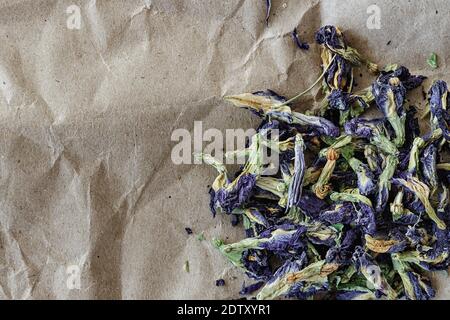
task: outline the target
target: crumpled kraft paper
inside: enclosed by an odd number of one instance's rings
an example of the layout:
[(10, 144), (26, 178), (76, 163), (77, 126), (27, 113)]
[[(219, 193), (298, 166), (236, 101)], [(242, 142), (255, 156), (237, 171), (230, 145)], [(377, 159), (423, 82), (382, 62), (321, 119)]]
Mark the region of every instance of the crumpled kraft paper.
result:
[[(192, 133), (194, 121), (202, 121), (203, 129), (253, 128), (259, 121), (247, 111), (234, 109), (221, 100), (224, 95), (270, 88), (290, 97), (308, 87), (320, 74), (319, 47), (313, 43), (315, 31), (324, 24), (336, 24), (344, 31), (350, 44), (376, 63), (402, 63), (413, 72), (430, 76), (426, 88), (434, 78), (449, 80), (447, 63), (450, 41), (448, 36), (450, 3), (446, 1), (274, 0), (269, 25), (265, 26), (265, 5), (263, 0), (134, 0), (128, 1), (110, 0), (1, 0), (0, 5), (0, 235), (0, 299), (202, 299), (235, 298), (245, 278), (212, 247), (210, 240), (216, 236), (233, 242), (243, 237), (242, 227), (232, 228), (227, 216), (210, 217), (207, 189), (215, 177), (215, 171), (205, 165), (175, 165), (170, 158), (175, 143), (170, 136), (175, 129), (184, 128)], [(438, 287), (438, 298), (450, 298), (450, 288), (447, 275), (434, 276)], [(297, 105), (300, 110), (317, 105), (320, 95), (318, 86)], [(296, 26), (301, 38), (312, 44), (309, 51), (298, 50), (289, 35)], [(380, 9), (380, 29), (368, 28), (367, 20), (373, 13), (373, 3)], [(432, 51), (438, 54), (440, 67), (434, 72), (424, 62)], [(226, 287), (215, 287), (215, 279), (226, 279)], [(361, 88), (368, 85), (370, 78), (356, 80)], [(192, 227), (194, 235), (187, 236), (184, 227)], [(184, 261), (189, 261), (190, 272), (183, 271)], [(195, 236), (203, 232), (206, 240), (200, 242)]]

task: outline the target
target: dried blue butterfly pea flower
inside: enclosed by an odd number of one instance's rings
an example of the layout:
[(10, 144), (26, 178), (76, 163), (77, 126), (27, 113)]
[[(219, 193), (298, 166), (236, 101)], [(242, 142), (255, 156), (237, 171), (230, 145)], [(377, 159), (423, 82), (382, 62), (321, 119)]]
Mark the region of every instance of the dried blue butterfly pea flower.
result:
[(382, 170), (382, 159), (379, 153), (373, 145), (369, 144), (368, 144), (364, 146), (364, 155), (368, 165), (371, 171), (377, 176), (381, 174)]
[(348, 202), (352, 204), (356, 212), (353, 222), (362, 229), (365, 233), (370, 234), (374, 234), (377, 228), (375, 214), (371, 201), (366, 197), (361, 195), (357, 192), (351, 191), (352, 192), (337, 193), (335, 192), (330, 195), (330, 199), (340, 203), (344, 203)]
[(358, 207), (357, 212), (357, 216), (355, 220), (356, 225), (361, 227), (363, 231), (367, 234), (375, 234), (377, 229), (375, 213), (374, 209), (370, 206), (366, 204), (362, 203), (359, 203), (357, 207)]
[(450, 142), (450, 109), (447, 109), (449, 100), (447, 83), (443, 81), (439, 80), (434, 83), (430, 89), (429, 94), (429, 101), (430, 109), (432, 116), (432, 123), (441, 129), (446, 140)]
[(392, 288), (386, 280), (380, 268), (372, 258), (369, 254), (366, 253), (362, 247), (356, 247), (355, 251), (353, 255), (353, 260), (356, 268), (373, 286), (373, 287), (381, 292), (389, 299), (394, 299), (397, 297), (397, 293)]
[(429, 197), (430, 191), (427, 185), (415, 177), (411, 177), (406, 180), (394, 178), (393, 181), (396, 185), (400, 185), (407, 189), (411, 192), (415, 194), (420, 201), (424, 207), (424, 212), (426, 212), (429, 218), (435, 222), (439, 229), (444, 230), (447, 228), (445, 222), (441, 219), (437, 215), (435, 210), (431, 204)]
[(292, 112), (292, 124), (297, 124), (301, 126), (305, 126), (313, 130), (319, 134), (317, 135), (321, 135), (333, 137), (338, 137), (340, 134), (339, 128), (330, 121), (324, 118), (315, 116), (308, 116), (301, 113), (296, 112)]
[(322, 45), (331, 52), (336, 54), (343, 58), (355, 66), (359, 66), (365, 64), (370, 71), (374, 73), (378, 72), (378, 66), (363, 58), (356, 49), (346, 45), (343, 33), (337, 28), (331, 25), (327, 25), (319, 29), (315, 35), (315, 39), (318, 44)]
[(390, 190), (391, 186), (391, 180), (394, 175), (396, 167), (398, 163), (397, 157), (390, 155), (386, 158), (385, 167), (383, 171), (379, 177), (377, 195), (375, 208), (377, 213), (380, 213), (384, 211), (387, 205)]
[(344, 124), (344, 129), (346, 134), (369, 139), (380, 132), (380, 127), (383, 126), (384, 119), (374, 119), (354, 118)]
[(386, 136), (387, 130), (384, 125), (384, 119), (374, 119), (354, 118), (344, 124), (344, 129), (346, 134), (357, 137), (369, 139), (372, 144), (385, 153), (393, 155), (398, 155), (399, 151), (393, 142)]
[(338, 89), (333, 89), (327, 98), (328, 100), (329, 106), (334, 109), (342, 111), (345, 111), (349, 110), (350, 106), (351, 106), (352, 100), (351, 94)]
[(318, 294), (319, 293), (329, 290), (329, 284), (326, 282), (297, 282), (299, 283), (294, 284), (291, 289), (286, 295), (287, 298), (295, 298), (301, 300), (305, 300)]
[(424, 277), (414, 272), (409, 271), (408, 270), (407, 275), (412, 286), (414, 291), (414, 297), (410, 294), (406, 295), (409, 299), (420, 300), (427, 300), (432, 298), (435, 296), (435, 292), (431, 285), (430, 281)]
[(327, 226), (317, 221), (304, 224), (307, 228), (306, 235), (309, 241), (314, 244), (321, 245), (332, 246), (335, 244), (340, 232), (332, 226)]
[(260, 247), (269, 251), (287, 251), (291, 249), (297, 250), (302, 249), (305, 247), (304, 235), (306, 234), (307, 228), (303, 226), (287, 225), (282, 225), (280, 226), (273, 227), (260, 234), (260, 238), (267, 238), (267, 241), (261, 242)]
[(392, 260), (394, 269), (398, 272), (402, 281), (405, 292), (406, 298), (410, 300), (427, 300), (435, 296), (435, 292), (431, 286), (431, 282), (425, 277), (413, 271), (409, 264), (400, 260), (393, 254)]
[(303, 268), (304, 262), (296, 260), (298, 261), (286, 261), (284, 265), (277, 270), (273, 276), (261, 290), (257, 296), (258, 300), (274, 299), (281, 296), (304, 298), (308, 297), (322, 290), (327, 290), (328, 286), (328, 275), (336, 270), (337, 266), (330, 264), (326, 264), (324, 260), (313, 263)]
[(213, 242), (214, 246), (236, 266), (243, 269), (249, 277), (259, 280), (265, 280), (272, 274), (269, 263), (267, 253), (262, 250), (259, 246), (259, 238), (249, 238), (233, 244), (226, 244), (219, 240), (215, 239)]
[(315, 39), (318, 44), (325, 45), (331, 48), (336, 49), (345, 49), (346, 45), (345, 44), (344, 38), (342, 34), (336, 27), (329, 25), (322, 27), (316, 32)]
[(248, 277), (258, 280), (267, 280), (272, 273), (268, 257), (266, 253), (259, 250), (250, 249), (244, 251), (242, 255), (242, 263), (246, 273)]
[(413, 247), (415, 247), (420, 244), (424, 244), (428, 243), (428, 241), (429, 237), (425, 229), (418, 228), (415, 226), (409, 226), (408, 229), (405, 234), (406, 237), (409, 241)]
[(390, 206), (390, 210), (392, 214), (393, 221), (398, 224), (409, 225), (415, 225), (419, 220), (419, 216), (415, 214), (406, 208), (404, 206), (404, 191), (401, 187), (397, 193), (394, 200)]
[(252, 94), (247, 93), (239, 95), (225, 97), (225, 99), (231, 102), (236, 106), (252, 110), (255, 113), (262, 117), (274, 119), (284, 122), (292, 126), (297, 126), (307, 128), (316, 132), (317, 135), (322, 135), (335, 137), (339, 136), (339, 128), (330, 121), (324, 118), (314, 116), (310, 116), (297, 112), (293, 112), (289, 106), (283, 105), (286, 101), (285, 99), (272, 91), (265, 91)]
[[(340, 92), (347, 92), (351, 91), (353, 83), (353, 77), (352, 68), (351, 64), (340, 56), (336, 56), (333, 61), (329, 62), (327, 61), (323, 61), (324, 66), (328, 66), (325, 72), (324, 77), (324, 81), (328, 89), (337, 90)], [(329, 102), (331, 100), (327, 96)]]
[[(274, 177), (263, 176), (262, 166), (246, 165), (239, 170), (234, 180), (228, 180), (226, 171), (221, 164), (209, 161), (220, 171), (211, 191), (213, 210), (217, 207), (226, 212), (234, 207), (226, 201), (222, 201), (223, 209), (217, 199), (216, 193), (235, 191), (231, 203), (240, 203), (230, 213), (234, 219), (241, 216), (248, 239), (235, 244), (218, 246), (223, 254), (253, 278), (265, 280), (274, 277), (273, 268), (280, 263), (284, 266), (307, 256), (307, 261), (296, 271), (282, 273), (273, 283), (264, 285), (258, 297), (264, 299), (283, 296), (305, 299), (326, 290), (328, 297), (371, 299), (396, 296), (389, 289), (389, 284), (393, 284), (400, 295), (402, 289), (397, 287), (401, 278), (407, 296), (419, 298), (432, 295), (418, 269), (440, 270), (449, 265), (449, 210), (445, 187), (447, 180), (445, 163), (439, 163), (439, 157), (443, 144), (443, 131), (432, 112), (432, 131), (421, 138), (414, 107), (404, 108), (406, 92), (421, 84), (424, 77), (411, 76), (406, 68), (390, 65), (378, 78), (374, 85), (379, 91), (369, 89), (358, 93), (352, 93), (353, 79), (352, 66), (367, 62), (353, 49), (346, 45), (342, 33), (336, 28), (329, 26), (319, 30), (317, 37), (323, 46), (322, 57), (325, 71), (316, 84), (324, 77), (324, 88), (326, 96), (317, 117), (292, 111), (289, 105), (294, 99), (288, 100), (272, 91), (226, 97), (237, 106), (246, 108), (263, 118), (257, 132), (261, 140), (247, 141), (245, 155), (254, 157), (258, 142), (270, 146), (267, 132), (272, 129), (279, 129), (279, 171)], [(400, 119), (398, 126), (388, 117), (372, 120), (357, 118), (364, 108), (374, 99), (385, 113), (391, 112)], [(240, 178), (249, 174), (255, 176), (256, 183), (246, 200), (239, 201), (239, 191), (235, 190)], [(415, 270), (394, 271), (390, 256), (407, 265), (414, 265)], [(334, 143), (341, 140), (339, 126), (343, 126), (350, 140), (347, 146), (337, 148)], [(359, 245), (363, 245), (374, 254), (360, 255), (356, 260)], [(307, 150), (316, 155), (316, 163), (308, 167)], [(397, 194), (390, 206), (392, 219), (384, 208), (393, 195)], [(378, 281), (373, 272), (378, 265), (382, 276)], [(324, 156), (332, 148), (338, 156), (329, 158)], [(404, 130), (404, 144), (398, 142), (399, 131)], [(372, 196), (371, 192), (370, 180), (376, 185), (376, 194)], [(449, 114), (445, 112), (441, 114), (448, 126)], [(297, 136), (302, 138), (302, 148), (296, 140)], [(356, 173), (348, 172), (349, 162)], [(353, 272), (356, 267), (365, 278)], [(331, 190), (341, 191), (328, 196)], [(352, 257), (356, 266), (349, 264)], [(391, 141), (395, 136), (397, 145)], [(337, 203), (329, 205), (330, 200)]]
[(364, 195), (368, 195), (372, 193), (375, 189), (376, 185), (374, 181), (375, 177), (367, 165), (363, 163), (359, 160), (355, 158), (351, 158), (348, 162), (350, 166), (354, 171), (357, 175), (358, 179), (358, 186), (360, 193)]
[(359, 233), (356, 229), (349, 229), (345, 234), (344, 238), (340, 244), (337, 244), (329, 249), (326, 254), (326, 263), (334, 263), (343, 266), (352, 265), (352, 255), (358, 239)]
[[(406, 94), (406, 90), (401, 87), (394, 92), (389, 84), (384, 86), (375, 82), (372, 87), (373, 89), (373, 94), (375, 97), (377, 106), (384, 115), (389, 122), (393, 128), (395, 132), (395, 144), (398, 146), (403, 146), (405, 139), (405, 117), (402, 111), (403, 109), (403, 102), (404, 98), (401, 98)], [(402, 86), (397, 80), (393, 80), (393, 86)]]
[(250, 221), (251, 222), (255, 223), (267, 228), (270, 224), (269, 222), (261, 211), (256, 208), (250, 208), (246, 209), (242, 209), (244, 210), (238, 209), (236, 209), (232, 212), (237, 212), (246, 216)]
[[(276, 271), (268, 281), (258, 295), (256, 299), (269, 299), (274, 298), (278, 296), (286, 294), (289, 292), (290, 288), (289, 286), (284, 284), (283, 281), (287, 274), (299, 271), (305, 266), (307, 262), (307, 258), (305, 253), (303, 253), (300, 259), (293, 261), (287, 261), (280, 267)], [(282, 292), (277, 292), (277, 289), (281, 291)], [(276, 288), (281, 287), (283, 288)]]
[(241, 206), (248, 200), (251, 195), (256, 183), (256, 179), (255, 175), (249, 174), (243, 174), (237, 181), (237, 182), (231, 189), (227, 189), (223, 188), (218, 190), (214, 195), (214, 201), (215, 205), (223, 209), (226, 213), (230, 214), (236, 208)]
[(382, 72), (372, 86), (372, 92), (375, 98), (376, 103), (380, 111), (382, 112), (393, 128), (396, 136), (394, 141), (397, 146), (402, 146), (405, 141), (405, 127), (406, 115), (403, 106), (405, 99), (407, 90), (410, 90), (420, 85), (426, 77), (420, 76), (412, 76), (405, 67), (399, 67), (394, 65)]
[(423, 177), (425, 181), (432, 190), (436, 189), (438, 184), (437, 167), (437, 162), (438, 152), (437, 148), (434, 144), (430, 144), (429, 146), (425, 148), (422, 155), (420, 164)]

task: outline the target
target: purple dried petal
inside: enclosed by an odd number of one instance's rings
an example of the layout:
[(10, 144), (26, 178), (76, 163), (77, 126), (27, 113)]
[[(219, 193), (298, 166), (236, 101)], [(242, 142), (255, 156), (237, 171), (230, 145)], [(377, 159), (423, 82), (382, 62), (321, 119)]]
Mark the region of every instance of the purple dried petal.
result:
[(217, 281), (216, 279), (215, 285), (219, 287), (221, 286), (225, 286), (225, 280), (223, 279), (218, 279)]
[(335, 204), (327, 210), (320, 213), (319, 218), (322, 221), (332, 224), (342, 223), (343, 224), (350, 224), (354, 219), (356, 215), (355, 209), (352, 203), (348, 202), (341, 204)]
[(345, 48), (345, 44), (343, 40), (343, 36), (338, 34), (337, 28), (331, 25), (328, 25), (323, 27), (318, 30), (315, 36), (315, 39), (318, 44), (325, 45), (335, 49), (343, 49)]
[[(439, 80), (434, 83), (430, 89), (429, 93), (430, 97), (430, 110), (434, 118), (438, 125), (442, 129), (444, 137), (448, 141), (450, 141), (450, 128), (449, 130), (450, 122), (450, 111), (447, 109), (449, 97), (447, 97), (444, 103), (443, 100), (443, 96), (447, 94), (448, 95), (448, 90), (447, 83), (443, 81)], [(442, 104), (445, 103), (445, 105)]]
[(272, 5), (271, 0), (266, 0), (266, 15), (265, 20), (267, 28), (269, 26), (269, 22), (271, 10)]
[(232, 213), (235, 208), (239, 207), (247, 201), (252, 194), (254, 188), (256, 183), (256, 177), (251, 174), (243, 174), (238, 180), (236, 184), (233, 189), (229, 190), (225, 189), (219, 189), (214, 195), (214, 204), (220, 207), (228, 214)]
[(262, 281), (260, 281), (253, 284), (246, 286), (244, 281), (241, 291), (238, 293), (241, 295), (249, 295), (258, 290), (266, 283)]
[(292, 37), (294, 41), (298, 48), (302, 49), (303, 50), (309, 50), (310, 47), (308, 43), (302, 42), (298, 35), (297, 30), (296, 28), (295, 28), (292, 33)]

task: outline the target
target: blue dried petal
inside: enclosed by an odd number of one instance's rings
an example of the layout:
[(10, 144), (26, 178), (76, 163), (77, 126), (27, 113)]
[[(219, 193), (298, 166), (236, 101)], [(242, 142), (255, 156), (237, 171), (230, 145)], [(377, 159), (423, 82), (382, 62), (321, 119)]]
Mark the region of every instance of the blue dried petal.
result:
[(407, 271), (406, 273), (409, 280), (413, 288), (415, 296), (413, 297), (407, 296), (408, 299), (419, 300), (428, 300), (434, 297), (435, 296), (435, 292), (430, 283), (429, 280), (421, 276), (416, 273), (411, 271)]
[(326, 254), (326, 263), (335, 263), (339, 265), (344, 266), (351, 265), (352, 263), (353, 250), (354, 250), (358, 236), (358, 231), (354, 229), (351, 229), (346, 232), (344, 239), (341, 244), (330, 248)]
[(265, 283), (266, 282), (260, 281), (253, 284), (246, 286), (244, 281), (241, 291), (238, 293), (241, 295), (249, 295), (260, 289)]
[(401, 228), (394, 228), (390, 230), (388, 237), (393, 240), (397, 241), (397, 244), (393, 245), (389, 250), (388, 252), (390, 253), (394, 253), (404, 251), (408, 246), (408, 240), (403, 229)]
[[(430, 89), (429, 94), (430, 98), (429, 102), (430, 106), (430, 110), (434, 120), (441, 129), (446, 140), (450, 142), (450, 128), (449, 130), (450, 122), (450, 110), (446, 108), (448, 108), (448, 102), (449, 100), (447, 83), (443, 81), (439, 80), (434, 83)], [(446, 95), (445, 100), (443, 99)]]
[(221, 286), (225, 286), (225, 280), (223, 279), (218, 279), (217, 281), (216, 279), (215, 285), (219, 287)]
[(211, 212), (213, 216), (214, 217), (215, 217), (217, 213), (216, 208), (216, 193), (213, 188), (210, 188), (209, 191), (210, 198), (209, 207)]
[(414, 226), (410, 227), (408, 227), (408, 229), (405, 234), (405, 235), (410, 242), (413, 247), (417, 246), (417, 245), (422, 243), (425, 242), (426, 234), (422, 229), (418, 229)]
[(328, 25), (323, 27), (318, 30), (315, 36), (315, 39), (318, 44), (325, 45), (335, 49), (343, 49), (346, 47), (343, 38), (342, 34), (338, 34), (337, 28), (331, 25)]
[(359, 192), (363, 195), (369, 195), (376, 189), (375, 176), (370, 170), (368, 166), (357, 159), (353, 158), (348, 161), (350, 165), (355, 172), (357, 176), (358, 180), (358, 186)]
[(340, 56), (336, 56), (327, 69), (324, 76), (325, 81), (329, 88), (343, 90), (348, 91), (352, 88), (350, 86), (353, 81), (352, 66), (349, 62)]
[(306, 254), (307, 253), (302, 253), (301, 258), (294, 261), (286, 261), (282, 266), (278, 268), (271, 278), (268, 280), (267, 284), (271, 284), (283, 277), (285, 274), (290, 273), (296, 272), (302, 270), (307, 264), (308, 260)]
[(382, 274), (381, 269), (369, 254), (365, 252), (363, 248), (358, 245), (355, 249), (353, 256), (353, 260), (356, 270), (362, 273), (366, 278), (369, 281), (374, 285), (376, 285), (376, 289), (380, 291), (384, 295), (385, 295), (390, 299), (396, 298), (396, 293), (390, 286)]
[(375, 295), (369, 290), (367, 288), (367, 291), (357, 290), (342, 290), (338, 291), (336, 296), (336, 300), (358, 300), (375, 299)]
[(357, 240), (358, 242), (359, 235), (359, 231), (355, 229), (349, 229), (346, 233), (344, 239), (342, 240), (341, 247), (347, 249), (354, 248)]
[(242, 257), (242, 262), (246, 271), (247, 276), (254, 279), (259, 280), (265, 280), (269, 279), (272, 273), (270, 266), (268, 257), (266, 253), (260, 250), (249, 249), (243, 252)]
[(424, 180), (428, 185), (432, 189), (437, 187), (438, 182), (437, 171), (436, 167), (438, 159), (437, 148), (434, 144), (430, 144), (429, 146), (425, 148), (422, 155), (420, 164)]
[(327, 210), (320, 213), (319, 218), (322, 221), (332, 224), (342, 223), (343, 224), (350, 224), (356, 217), (357, 213), (353, 204), (349, 202), (346, 202), (342, 204), (334, 204)]
[(266, 97), (270, 97), (271, 98), (275, 101), (279, 102), (281, 104), (286, 102), (287, 100), (285, 96), (280, 95), (274, 91), (269, 89), (268, 89), (264, 91), (259, 91), (252, 93), (255, 95)]
[(357, 211), (357, 217), (355, 220), (356, 225), (360, 226), (364, 232), (370, 235), (374, 235), (375, 234), (377, 229), (376, 222), (375, 212), (372, 207), (363, 203), (358, 203), (359, 208)]
[[(304, 114), (296, 112), (292, 112), (292, 115), (288, 115), (292, 118), (292, 124), (302, 126), (314, 131), (319, 135), (334, 137), (338, 137), (340, 134), (339, 128), (330, 121), (326, 119), (321, 117), (304, 115)], [(286, 115), (282, 115), (285, 120), (289, 117)], [(275, 112), (270, 114), (272, 114), (278, 117), (278, 116)]]
[(329, 290), (329, 286), (328, 282), (321, 283), (309, 282), (298, 282), (292, 286), (289, 292), (286, 296), (288, 298), (296, 298), (300, 300), (305, 300), (319, 293)]
[(243, 205), (251, 196), (256, 183), (256, 177), (252, 174), (244, 174), (240, 176), (240, 177), (234, 187), (230, 190), (222, 188), (213, 194), (214, 198), (213, 201), (215, 207), (219, 207), (223, 209), (227, 214), (231, 214), (234, 209), (239, 207)]
[(381, 111), (392, 126), (396, 134), (395, 143), (399, 146), (404, 144), (405, 138), (405, 127), (404, 123), (406, 115), (403, 106), (406, 96), (407, 90), (414, 87), (424, 79), (420, 77), (411, 76), (408, 70), (404, 67), (397, 67), (395, 70), (383, 71), (377, 79), (372, 85), (372, 92), (375, 98), (376, 104), (379, 110)]
[(312, 192), (308, 190), (304, 190), (298, 204), (299, 209), (300, 208), (303, 213), (312, 218), (313, 218), (317, 217), (322, 210), (328, 206), (328, 205), (324, 200), (320, 199)]
[(339, 89), (333, 89), (327, 98), (329, 103), (329, 106), (333, 109), (339, 110), (342, 111), (348, 111), (352, 103), (352, 98), (351, 94), (343, 91)]
[(374, 119), (354, 118), (344, 124), (344, 129), (346, 134), (358, 137), (370, 139), (379, 132), (380, 128), (384, 124), (385, 120), (383, 119)]
[(310, 47), (308, 43), (304, 42), (302, 42), (298, 35), (297, 30), (296, 28), (295, 28), (292, 33), (292, 37), (294, 41), (298, 48), (302, 49), (303, 50), (309, 50)]
[[(303, 226), (287, 225), (278, 226), (268, 229), (259, 235), (262, 238), (270, 238), (270, 241), (262, 243), (261, 246), (262, 248), (270, 251), (278, 252), (289, 251), (289, 249), (298, 250), (304, 249), (306, 246), (304, 236), (307, 230), (307, 228)], [(295, 232), (287, 233), (276, 233), (277, 230), (290, 231), (296, 230)]]
[(416, 215), (411, 212), (412, 213), (406, 213), (401, 215), (401, 217), (395, 220), (396, 225), (397, 224), (406, 225), (413, 225), (417, 224), (419, 220), (419, 216)]
[(266, 15), (265, 20), (267, 28), (269, 26), (269, 22), (271, 10), (272, 4), (271, 0), (266, 0)]

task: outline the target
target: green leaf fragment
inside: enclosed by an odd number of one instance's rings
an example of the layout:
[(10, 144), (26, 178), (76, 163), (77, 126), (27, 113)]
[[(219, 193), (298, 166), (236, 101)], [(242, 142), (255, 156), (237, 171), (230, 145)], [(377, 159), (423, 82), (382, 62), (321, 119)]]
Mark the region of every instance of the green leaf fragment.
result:
[(432, 52), (434, 53), (431, 53), (431, 54), (427, 60), (428, 65), (433, 69), (437, 69), (438, 67), (437, 57), (436, 53)]
[(198, 241), (204, 241), (206, 239), (203, 232), (199, 234), (198, 234), (196, 238), (197, 238)]
[(183, 266), (183, 268), (185, 272), (189, 273), (190, 271), (189, 261), (187, 260), (186, 260)]

